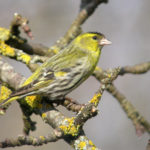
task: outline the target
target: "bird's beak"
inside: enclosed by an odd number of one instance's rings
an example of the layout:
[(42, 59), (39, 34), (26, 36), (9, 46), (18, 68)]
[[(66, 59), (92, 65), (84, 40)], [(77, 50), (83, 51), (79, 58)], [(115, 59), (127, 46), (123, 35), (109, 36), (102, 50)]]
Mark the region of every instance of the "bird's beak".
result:
[(105, 38), (104, 38), (100, 40), (99, 44), (100, 46), (109, 45), (113, 43)]

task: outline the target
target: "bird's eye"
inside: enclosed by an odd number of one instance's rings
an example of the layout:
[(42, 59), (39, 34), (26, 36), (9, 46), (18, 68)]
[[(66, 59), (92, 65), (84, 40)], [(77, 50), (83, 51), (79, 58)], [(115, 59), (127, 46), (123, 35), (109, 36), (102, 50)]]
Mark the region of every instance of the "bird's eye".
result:
[(96, 36), (91, 37), (95, 40), (99, 39), (96, 37), (98, 36)]

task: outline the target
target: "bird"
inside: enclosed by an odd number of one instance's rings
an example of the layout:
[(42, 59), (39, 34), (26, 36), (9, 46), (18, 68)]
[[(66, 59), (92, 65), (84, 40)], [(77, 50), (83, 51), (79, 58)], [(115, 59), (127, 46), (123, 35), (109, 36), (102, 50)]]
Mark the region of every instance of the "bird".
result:
[(0, 103), (0, 108), (2, 108), (6, 105), (15, 100), (21, 99), (27, 96), (34, 95), (39, 95), (48, 96), (49, 100), (51, 101), (64, 99), (66, 95), (76, 88), (92, 74), (99, 60), (99, 59), (103, 46), (111, 44), (111, 42), (105, 38), (105, 37), (102, 33), (96, 32), (87, 32), (80, 34), (58, 53), (50, 58), (40, 66), (37, 69), (17, 90), (12, 92), (9, 97)]

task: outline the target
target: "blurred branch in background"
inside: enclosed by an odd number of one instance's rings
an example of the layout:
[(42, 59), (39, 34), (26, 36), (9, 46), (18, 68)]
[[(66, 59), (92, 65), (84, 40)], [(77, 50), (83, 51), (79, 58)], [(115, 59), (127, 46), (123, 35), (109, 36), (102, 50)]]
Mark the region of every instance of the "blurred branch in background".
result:
[[(116, 99), (120, 104), (123, 109), (127, 115), (132, 121), (135, 127), (137, 135), (140, 136), (146, 131), (150, 134), (150, 125), (145, 119), (145, 118), (140, 115), (140, 114), (134, 107), (120, 91), (116, 88), (114, 84), (111, 84), (107, 89), (107, 90), (110, 94), (116, 98)], [(122, 75), (126, 73), (140, 74), (145, 73), (150, 70), (150, 62), (144, 62), (146, 63), (142, 63), (134, 66), (121, 67), (119, 71), (118, 70), (118, 75)], [(103, 80), (106, 76), (106, 72), (109, 72), (109, 70), (104, 71), (100, 68), (97, 67), (93, 74), (96, 78), (99, 81), (103, 81)]]
[[(101, 84), (100, 88), (96, 92), (91, 100), (86, 104), (80, 104), (75, 101), (71, 98), (67, 97), (61, 101), (56, 101), (52, 103), (49, 103), (48, 97), (37, 96), (33, 96), (29, 97), (29, 103), (27, 98), (24, 103), (18, 100), (18, 102), (22, 111), (22, 117), (24, 125), (23, 131), (24, 135), (13, 139), (7, 139), (0, 142), (0, 148), (13, 147), (17, 146), (28, 145), (39, 146), (47, 143), (56, 141), (62, 139), (70, 145), (75, 149), (80, 150), (85, 149), (94, 150), (98, 149), (93, 143), (92, 141), (87, 138), (84, 132), (83, 127), (86, 121), (91, 118), (98, 114), (98, 105), (105, 90), (109, 92), (120, 104), (124, 111), (127, 115), (132, 121), (136, 129), (138, 136), (145, 132), (150, 133), (150, 125), (148, 121), (142, 116), (119, 90), (115, 86), (113, 82), (120, 75), (124, 75), (127, 73), (137, 74), (141, 74), (145, 73), (150, 70), (150, 62), (146, 62), (134, 66), (130, 66), (115, 68), (104, 70), (98, 67), (97, 66), (93, 74), (93, 75)], [(15, 14), (9, 29), (0, 28), (0, 53), (5, 56), (9, 57), (22, 62), (33, 72), (39, 67), (39, 62), (42, 63), (52, 56), (56, 54), (82, 32), (81, 26), (93, 13), (100, 4), (109, 2), (106, 0), (81, 0), (80, 10), (79, 13), (68, 30), (65, 35), (52, 46), (49, 48), (43, 45), (30, 43), (25, 39), (20, 36), (20, 26), (26, 34), (31, 38), (33, 38), (31, 31), (28, 25), (28, 19), (25, 18), (18, 14)], [(13, 67), (9, 64), (5, 62), (3, 58), (0, 58), (0, 79), (3, 85), (1, 89), (0, 100), (1, 101), (8, 97), (11, 91), (15, 90), (25, 81), (25, 77), (16, 72)], [(31, 130), (32, 131), (36, 130), (36, 122), (33, 122), (30, 118), (33, 113), (37, 115), (40, 115), (44, 122), (53, 128), (49, 135), (45, 136), (34, 137), (29, 135)], [(61, 105), (65, 107), (69, 110), (78, 113), (73, 117), (69, 118), (56, 109), (57, 105)], [(4, 107), (6, 108), (0, 110), (0, 114), (4, 115), (9, 107)], [(30, 100), (31, 104), (29, 105)]]
[(109, 1), (107, 0), (81, 0), (80, 11), (79, 13), (68, 30), (65, 35), (61, 39), (56, 42), (56, 44), (51, 47), (50, 50), (54, 50), (58, 52), (60, 50), (68, 44), (69, 44), (69, 42), (79, 35), (82, 31), (81, 26), (88, 18), (88, 17), (92, 15), (95, 10), (98, 6), (99, 5), (103, 3), (107, 3)]
[(150, 141), (149, 139), (146, 150), (150, 150)]

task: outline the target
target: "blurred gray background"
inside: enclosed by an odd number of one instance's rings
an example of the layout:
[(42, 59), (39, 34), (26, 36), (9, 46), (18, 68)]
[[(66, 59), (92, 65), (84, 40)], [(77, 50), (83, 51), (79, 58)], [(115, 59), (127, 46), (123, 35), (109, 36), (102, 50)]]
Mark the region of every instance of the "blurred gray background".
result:
[[(113, 42), (112, 46), (108, 46), (103, 49), (99, 65), (100, 66), (105, 69), (115, 67), (135, 64), (150, 60), (150, 1), (148, 0), (112, 0), (106, 5), (101, 5), (91, 17), (87, 21), (83, 26), (83, 31), (99, 31), (105, 34), (107, 38)], [(15, 12), (19, 13), (26, 17), (30, 20), (30, 24), (34, 37), (33, 42), (42, 43), (48, 46), (50, 46), (60, 37), (64, 34), (78, 13), (79, 9), (80, 0), (0, 0), (0, 27), (9, 27), (9, 24), (12, 19)], [(148, 134), (144, 134), (143, 136), (139, 137), (136, 136), (134, 127), (123, 111), (118, 103), (112, 96), (105, 92), (99, 106), (99, 115), (87, 122), (84, 127), (86, 135), (99, 147), (103, 150), (145, 150), (146, 145), (149, 138)], [(118, 78), (115, 82), (115, 84), (120, 90), (132, 103), (146, 119), (150, 121), (150, 76), (150, 72), (142, 75), (126, 75)], [(13, 103), (6, 115), (0, 118), (0, 140), (11, 137), (15, 137), (21, 134), (23, 124), (21, 118), (21, 112), (16, 102)], [(88, 80), (70, 94), (70, 96), (82, 103), (87, 102), (98, 88), (99, 84), (92, 76)], [(7, 148), (6, 150), (12, 149), (21, 150), (45, 150), (49, 149), (56, 150), (69, 150), (72, 148), (61, 139), (58, 143), (50, 143), (41, 147), (25, 146), (13, 148)], [(50, 132), (50, 128), (42, 122), (40, 117), (33, 115), (32, 119), (38, 122), (37, 127), (37, 131), (31, 134), (37, 136), (42, 135), (46, 135)], [(19, 72), (27, 77), (31, 75), (31, 73), (23, 64), (7, 59), (16, 69)], [(68, 113), (64, 110), (62, 111), (68, 115)]]

